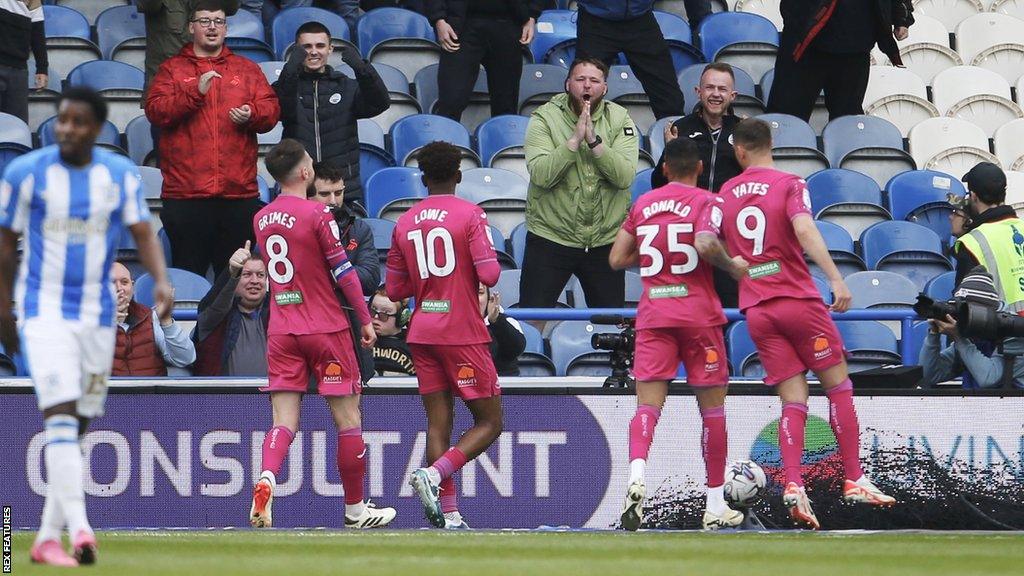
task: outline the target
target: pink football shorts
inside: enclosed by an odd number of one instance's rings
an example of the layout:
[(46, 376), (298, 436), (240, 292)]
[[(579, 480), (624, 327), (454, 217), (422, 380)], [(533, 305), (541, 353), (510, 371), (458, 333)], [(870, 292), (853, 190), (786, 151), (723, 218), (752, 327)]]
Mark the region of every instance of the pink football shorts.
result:
[(699, 387), (721, 386), (727, 384), (729, 375), (726, 359), (722, 326), (705, 327), (652, 328), (637, 330), (634, 375), (638, 381), (657, 381), (675, 379), (680, 361), (685, 365), (688, 385)]
[(442, 391), (449, 391), (467, 401), (497, 396), (501, 393), (495, 369), (488, 344), (450, 345), (431, 345), (410, 343), (409, 346), (416, 372), (420, 394), (424, 395)]
[(269, 334), (267, 346), (269, 386), (260, 390), (274, 392), (285, 391), (306, 392), (309, 382), (309, 374), (314, 373), (317, 382), (319, 394), (323, 396), (345, 396), (361, 393), (361, 378), (350, 331), (346, 330), (330, 333), (298, 335), (284, 334)]
[(765, 384), (773, 385), (809, 370), (819, 372), (845, 361), (845, 350), (842, 340), (825, 304), (819, 299), (774, 298), (747, 309), (746, 316), (750, 335), (757, 348), (761, 362), (766, 371)]

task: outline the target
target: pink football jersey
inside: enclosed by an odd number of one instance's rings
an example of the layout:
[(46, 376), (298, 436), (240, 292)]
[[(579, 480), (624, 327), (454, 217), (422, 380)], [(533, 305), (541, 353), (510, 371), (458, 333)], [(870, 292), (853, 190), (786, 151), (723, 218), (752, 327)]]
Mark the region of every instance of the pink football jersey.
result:
[(491, 340), (481, 314), (478, 296), (479, 282), (492, 286), (496, 283), (500, 270), (485, 213), (478, 206), (451, 195), (435, 195), (420, 201), (400, 217), (394, 230), (387, 261), (386, 285), (389, 296), (415, 296), (416, 304), (407, 339), (409, 343), (450, 345), (485, 343)]
[(698, 232), (709, 232), (717, 234), (718, 230), (712, 223), (713, 211), (718, 209), (718, 219), (721, 215), (715, 197), (705, 190), (676, 183), (669, 184), (638, 197), (622, 226), (623, 230), (636, 236), (640, 254), (640, 272), (644, 290), (638, 307), (637, 328), (688, 327), (702, 327), (720, 325), (726, 322), (720, 301), (714, 289), (711, 265), (699, 259), (693, 242)]
[(800, 245), (792, 225), (792, 219), (801, 214), (811, 215), (809, 194), (804, 180), (795, 175), (770, 168), (752, 167), (724, 184), (720, 191), (724, 215), (720, 235), (724, 237), (730, 255), (744, 257), (750, 264), (748, 275), (740, 281), (740, 309), (744, 310), (759, 303), (779, 297), (817, 299), (822, 298), (812, 279)]
[(329, 333), (348, 329), (349, 322), (335, 295), (332, 271), (337, 276), (354, 273), (340, 242), (339, 229), (327, 207), (317, 202), (287, 195), (281, 195), (258, 212), (253, 220), (257, 244), (268, 271), (271, 304), (268, 334), (306, 334)]

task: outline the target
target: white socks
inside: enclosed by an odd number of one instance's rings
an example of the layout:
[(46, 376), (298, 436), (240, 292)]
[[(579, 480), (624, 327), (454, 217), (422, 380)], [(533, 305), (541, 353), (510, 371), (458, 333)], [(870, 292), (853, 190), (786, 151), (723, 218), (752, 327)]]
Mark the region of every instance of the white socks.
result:
[(276, 488), (276, 476), (272, 471), (266, 470), (261, 473), (260, 479), (267, 479), (271, 486), (272, 490)]
[(630, 474), (628, 484), (631, 484), (638, 480), (643, 482), (645, 477), (646, 460), (637, 458), (631, 461), (630, 464)]
[(432, 484), (439, 485), (441, 481), (441, 476), (438, 470), (437, 470), (432, 466), (426, 468), (427, 475)]
[[(92, 532), (86, 515), (83, 484), (83, 468), (82, 455), (78, 438), (78, 419), (70, 415), (54, 415), (45, 420), (47, 443), (45, 450), (45, 459), (48, 483), (47, 502), (44, 509), (40, 534), (52, 534), (58, 522), (62, 525), (66, 520), (72, 539), (81, 531)], [(58, 538), (60, 529), (56, 528)]]
[(716, 487), (708, 487), (707, 489), (706, 510), (714, 514), (719, 515), (724, 514), (728, 507), (724, 499), (724, 484)]
[(356, 504), (345, 504), (345, 514), (347, 518), (354, 520), (358, 519), (364, 512), (366, 505), (364, 501), (362, 501)]

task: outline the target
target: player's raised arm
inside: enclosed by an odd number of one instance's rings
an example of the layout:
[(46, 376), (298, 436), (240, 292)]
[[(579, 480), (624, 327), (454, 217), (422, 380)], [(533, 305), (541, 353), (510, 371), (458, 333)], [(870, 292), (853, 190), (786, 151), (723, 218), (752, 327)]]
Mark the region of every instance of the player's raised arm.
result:
[(492, 287), (497, 283), (501, 270), (489, 231), (486, 215), (482, 209), (476, 208), (474, 222), (471, 222), (469, 230), (469, 246), (478, 278), (485, 286)]

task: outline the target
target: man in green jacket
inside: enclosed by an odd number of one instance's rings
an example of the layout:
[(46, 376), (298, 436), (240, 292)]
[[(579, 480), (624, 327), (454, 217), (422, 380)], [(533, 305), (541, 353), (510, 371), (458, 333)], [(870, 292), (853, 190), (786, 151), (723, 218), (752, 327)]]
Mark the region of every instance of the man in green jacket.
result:
[(557, 95), (533, 113), (527, 130), (525, 148), (530, 180), (526, 213), (527, 235), (520, 289), (520, 307), (553, 307), (571, 275), (576, 274), (583, 289), (587, 307), (622, 307), (624, 303), (624, 272), (612, 270), (608, 263), (610, 249), (631, 202), (631, 188), (637, 168), (639, 133), (624, 107), (606, 100), (608, 67), (600, 60), (584, 58), (573, 61), (565, 85), (565, 93)]

